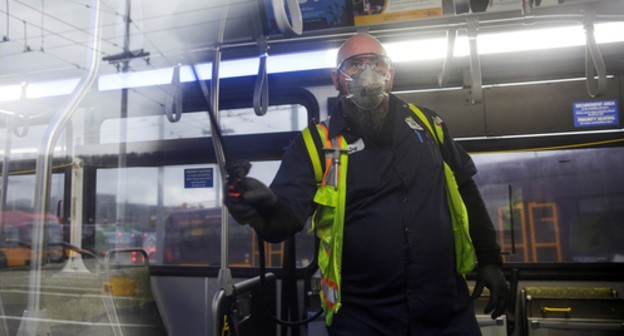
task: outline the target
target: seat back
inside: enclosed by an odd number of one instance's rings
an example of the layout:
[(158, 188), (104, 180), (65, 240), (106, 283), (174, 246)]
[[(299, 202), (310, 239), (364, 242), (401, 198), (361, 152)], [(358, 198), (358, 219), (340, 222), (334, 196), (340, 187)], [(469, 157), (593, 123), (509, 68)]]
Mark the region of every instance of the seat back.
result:
[(152, 292), (149, 268), (149, 261), (147, 252), (139, 248), (126, 248), (124, 249), (114, 249), (107, 252), (104, 263), (105, 269), (102, 275), (102, 300), (113, 329), (113, 335), (118, 336), (129, 335), (144, 336), (150, 336), (167, 335), (166, 327), (155, 299)]

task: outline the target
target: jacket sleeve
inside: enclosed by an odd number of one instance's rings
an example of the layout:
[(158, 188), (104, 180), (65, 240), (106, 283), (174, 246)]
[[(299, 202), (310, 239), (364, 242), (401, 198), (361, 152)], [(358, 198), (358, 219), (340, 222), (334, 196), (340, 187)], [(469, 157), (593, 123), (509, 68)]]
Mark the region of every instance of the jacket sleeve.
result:
[(282, 162), (274, 179), (270, 186), (272, 190), (278, 197), (277, 205), (269, 211), (260, 214), (264, 219), (264, 228), (260, 234), (264, 240), (274, 243), (283, 241), (291, 234), (301, 231), (314, 210), (313, 200), (317, 187), (311, 162), (301, 135), (300, 133), (286, 149), (282, 159)]
[(476, 184), (472, 179), (465, 182), (459, 186), (459, 190), (468, 212), (470, 235), (472, 239), (479, 265), (486, 265), (491, 264), (502, 265), (502, 260), (500, 250), (500, 246), (496, 243), (495, 231), (494, 227)]
[(278, 199), (278, 203), (267, 212), (261, 214), (264, 221), (263, 229), (257, 233), (266, 241), (272, 243), (278, 243), (283, 241), (290, 235), (301, 231), (305, 223), (305, 222), (300, 221), (288, 206), (283, 200)]

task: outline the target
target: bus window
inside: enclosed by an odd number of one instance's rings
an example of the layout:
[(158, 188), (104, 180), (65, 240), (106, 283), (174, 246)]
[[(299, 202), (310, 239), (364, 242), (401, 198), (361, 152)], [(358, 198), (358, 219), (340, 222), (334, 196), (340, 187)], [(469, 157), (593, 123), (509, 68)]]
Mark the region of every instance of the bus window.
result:
[[(11, 146), (9, 155), (11, 161), (33, 159), (37, 157), (38, 146), (40, 145), (40, 140), (47, 128), (47, 125), (24, 125), (17, 126), (17, 129), (20, 135), (11, 134), (10, 139)], [(65, 131), (59, 138), (54, 149), (54, 155), (62, 156), (67, 154), (67, 149), (69, 148)], [(7, 133), (3, 128), (0, 132), (0, 144), (5, 144), (7, 140)], [(19, 174), (24, 172), (16, 171), (12, 171), (11, 174)], [(0, 153), (4, 153), (4, 148), (0, 148)], [(30, 170), (28, 173), (32, 173)]]
[[(624, 246), (620, 243), (624, 238), (624, 178), (621, 173), (624, 169), (624, 148), (619, 147), (493, 154), (477, 154), (472, 156), (479, 171), (475, 178), (497, 231), (499, 242), (505, 254), (504, 259), (508, 262), (552, 263), (589, 262), (624, 262)], [(514, 243), (512, 245), (512, 222)]]
[[(26, 172), (15, 171), (10, 173), (7, 190), (6, 203), (3, 210), (19, 210), (32, 213), (34, 205), (35, 176), (31, 174), (27, 175), (12, 175), (15, 174), (22, 174)], [(54, 173), (51, 178), (50, 189), (50, 196), (48, 210), (52, 213), (56, 213), (58, 204), (63, 201), (64, 186), (65, 180), (65, 175), (58, 173)]]
[[(95, 241), (95, 250), (102, 255), (111, 248), (134, 247), (144, 248), (149, 254), (151, 263), (156, 265), (219, 266), (221, 255), (221, 186), (218, 167), (214, 165), (180, 165), (180, 166), (98, 169), (97, 174)], [(257, 267), (259, 262), (258, 248), (254, 231), (247, 225), (240, 225), (230, 216), (229, 223), (229, 262), (231, 267)], [(311, 262), (314, 252), (312, 235), (300, 234), (297, 238), (297, 264), (303, 268)], [(270, 183), (280, 163), (276, 161), (252, 162), (250, 175), (266, 183)], [(266, 244), (267, 267), (281, 267), (284, 251), (284, 244)], [(198, 175), (189, 176), (189, 172), (196, 174), (204, 173), (203, 177)], [(120, 178), (126, 181), (120, 185)]]
[[(258, 117), (251, 108), (246, 109), (224, 110), (219, 111), (219, 121), (223, 135), (261, 134), (301, 130), (307, 125), (307, 112), (304, 106), (297, 104), (287, 104), (289, 105), (270, 106), (265, 116)], [(127, 133), (127, 142), (146, 141), (191, 138), (198, 138), (210, 136), (211, 132), (210, 123), (205, 111), (184, 113), (179, 122), (174, 123), (168, 122), (164, 115), (127, 118), (125, 122)], [(124, 120), (120, 119), (109, 119), (102, 123), (100, 135), (100, 143), (118, 143)]]
[[(33, 225), (36, 216), (28, 212), (17, 210), (7, 210), (0, 213), (0, 268), (23, 267), (29, 265), (31, 258), (31, 252)], [(44, 260), (57, 263), (64, 261), (64, 251), (62, 243), (63, 235), (63, 228), (56, 217), (49, 213), (46, 217), (45, 252), (41, 253)]]

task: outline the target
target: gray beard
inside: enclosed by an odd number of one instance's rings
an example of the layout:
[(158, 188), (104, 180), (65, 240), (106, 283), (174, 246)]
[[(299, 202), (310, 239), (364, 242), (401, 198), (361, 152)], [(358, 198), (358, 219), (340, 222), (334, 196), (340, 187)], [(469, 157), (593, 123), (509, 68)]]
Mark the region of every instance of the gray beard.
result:
[(349, 126), (353, 132), (361, 137), (365, 140), (371, 140), (377, 138), (380, 133), (387, 115), (388, 115), (389, 101), (388, 97), (384, 98), (384, 100), (380, 105), (373, 109), (361, 109), (356, 106), (349, 100), (342, 96), (342, 112)]

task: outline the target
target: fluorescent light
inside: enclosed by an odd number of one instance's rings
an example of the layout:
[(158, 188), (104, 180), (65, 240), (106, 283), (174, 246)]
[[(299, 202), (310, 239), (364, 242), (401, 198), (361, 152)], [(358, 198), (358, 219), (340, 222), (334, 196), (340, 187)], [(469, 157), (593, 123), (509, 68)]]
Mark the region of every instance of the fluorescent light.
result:
[(16, 113), (11, 111), (0, 109), (0, 114), (2, 114), (8, 116), (12, 116), (16, 115)]
[[(232, 78), (245, 76), (253, 74), (257, 74), (259, 66), (259, 58), (250, 58), (248, 59), (244, 59), (228, 61), (223, 61), (221, 65), (219, 77), (224, 78)], [(211, 70), (209, 78), (212, 78), (212, 64), (210, 64)]]
[(621, 33), (624, 31), (624, 22), (611, 22), (607, 23), (596, 24), (594, 29), (595, 31), (596, 42), (600, 44), (603, 43), (609, 43), (620, 42), (624, 41), (624, 34)]
[[(38, 148), (34, 147), (30, 147), (26, 148), (11, 148), (10, 153), (15, 156), (20, 155), (38, 154)], [(53, 150), (54, 153), (62, 152), (64, 150), (64, 146), (56, 146)], [(0, 156), (4, 156), (5, 153), (3, 149), (0, 149)]]
[[(563, 27), (525, 30), (516, 32), (484, 33), (477, 36), (478, 51), (480, 55), (552, 49), (585, 45), (586, 38), (582, 25)], [(384, 46), (393, 62), (401, 62), (427, 60), (444, 58), (446, 54), (447, 44), (446, 38), (436, 38), (394, 43), (389, 43)], [(597, 44), (624, 42), (624, 34), (620, 34), (624, 29), (624, 22), (616, 22), (614, 23), (603, 23), (595, 25), (595, 36)], [(455, 44), (454, 57), (460, 57), (469, 55), (468, 41), (466, 36), (461, 36), (456, 39)], [(406, 50), (416, 50), (416, 52), (406, 52)]]
[(335, 67), (336, 61), (337, 49), (329, 49), (331, 50), (318, 51), (274, 56), (267, 59), (267, 69), (269, 73), (279, 73), (296, 71), (331, 68)]
[[(542, 29), (538, 29), (515, 32), (496, 33), (482, 34), (477, 37), (478, 50), (481, 55), (513, 52), (552, 49), (576, 46), (580, 46), (585, 44), (585, 35), (581, 26), (574, 27), (565, 27)], [(468, 40), (465, 36), (457, 39), (456, 47), (454, 57), (469, 55)]]
[[(531, 29), (514, 32), (490, 33), (482, 33), (477, 36), (478, 50), (480, 55), (517, 52), (521, 51), (542, 50), (585, 45), (585, 34), (581, 25), (555, 28)], [(279, 73), (318, 69), (329, 69), (335, 66), (337, 49), (278, 55), (269, 55), (267, 59), (267, 73)], [(385, 44), (388, 54), (395, 63), (414, 61), (441, 59), (446, 56), (447, 38), (435, 38)], [(154, 70), (104, 75), (98, 77), (98, 87), (100, 91), (168, 84), (172, 82), (173, 67)], [(33, 98), (70, 94), (78, 82), (78, 78), (59, 81), (39, 83), (30, 83), (27, 88), (27, 98)], [(231, 78), (256, 75), (259, 67), (259, 57), (221, 62), (220, 70), (220, 78)], [(619, 42), (624, 42), (624, 22), (594, 24), (596, 42), (600, 44)], [(22, 85), (0, 86), (0, 101), (7, 101), (21, 99)], [(454, 57), (460, 57), (469, 55), (468, 42), (466, 36), (459, 36), (455, 42)], [(204, 63), (195, 65), (199, 78), (203, 80), (210, 80), (212, 76), (212, 63)], [(196, 80), (189, 66), (183, 66), (180, 70), (180, 82), (190, 82)]]
[[(314, 69), (333, 68), (335, 64), (337, 49), (273, 56), (269, 55), (267, 59), (267, 73), (280, 73)], [(156, 85), (168, 84), (172, 82), (173, 67), (164, 69), (99, 76), (98, 85), (100, 91)], [(219, 71), (221, 79), (257, 75), (259, 68), (259, 58), (248, 58), (221, 62)], [(201, 80), (210, 80), (212, 76), (212, 63), (202, 63), (194, 66)], [(190, 82), (196, 80), (189, 65), (180, 68), (180, 82)]]
[[(204, 63), (202, 64), (196, 64), (195, 69), (197, 73), (199, 78), (203, 80), (210, 80), (212, 71), (212, 63)], [(195, 81), (195, 77), (190, 67), (191, 66), (183, 66), (180, 70), (180, 82), (188, 82)]]
[(121, 73), (107, 75), (103, 75), (98, 78), (98, 87), (100, 91), (104, 91), (116, 89), (141, 87), (166, 84), (171, 83), (172, 78), (173, 68), (164, 68), (162, 69), (150, 70), (146, 71)]
[(13, 101), (21, 99), (23, 84), (18, 84), (16, 85), (12, 85), (0, 86), (0, 101)]
[(384, 45), (388, 54), (392, 61), (398, 63), (402, 62), (438, 59), (444, 58), (446, 54), (447, 42), (445, 38), (437, 38), (433, 39), (417, 40), (403, 42), (389, 43)]
[(63, 95), (67, 95), (71, 93), (77, 85), (80, 80), (79, 78), (73, 78), (71, 79), (59, 80), (53, 81), (39, 82), (29, 83), (26, 89), (26, 98), (39, 98), (46, 97)]
[[(225, 61), (221, 62), (219, 70), (220, 78), (232, 78), (256, 74), (258, 73), (259, 60), (256, 58), (245, 58), (247, 59), (242, 59), (230, 61)], [(212, 63), (203, 63), (195, 65), (195, 69), (200, 80), (210, 80), (212, 77)], [(195, 77), (190, 67), (191, 66), (183, 66), (180, 70), (180, 82), (190, 82), (195, 81)]]

